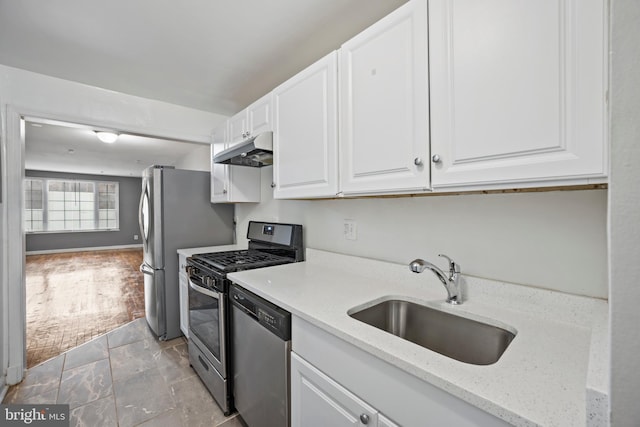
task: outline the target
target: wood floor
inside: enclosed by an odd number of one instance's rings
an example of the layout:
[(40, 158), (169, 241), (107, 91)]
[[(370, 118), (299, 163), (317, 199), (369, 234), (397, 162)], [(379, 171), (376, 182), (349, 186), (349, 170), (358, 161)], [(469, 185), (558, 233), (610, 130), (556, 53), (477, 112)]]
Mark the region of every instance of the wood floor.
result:
[(144, 317), (144, 286), (139, 267), (142, 261), (142, 249), (79, 252), (41, 255), (27, 255), (26, 260), (27, 367), (32, 367), (107, 332), (138, 318)]

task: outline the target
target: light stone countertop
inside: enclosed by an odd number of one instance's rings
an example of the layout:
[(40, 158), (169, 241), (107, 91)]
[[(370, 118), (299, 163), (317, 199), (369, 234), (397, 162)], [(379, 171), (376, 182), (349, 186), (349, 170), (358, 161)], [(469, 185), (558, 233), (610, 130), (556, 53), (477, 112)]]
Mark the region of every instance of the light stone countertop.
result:
[[(435, 275), (427, 271), (418, 275), (409, 271), (408, 266), (315, 250), (307, 248), (307, 261), (229, 274), (231, 280), (282, 307), (295, 315), (395, 366), (450, 393), (455, 396), (512, 424), (522, 426), (585, 426), (593, 409), (587, 407), (587, 382), (601, 384), (606, 375), (606, 340), (601, 339), (602, 322), (607, 320), (608, 306), (606, 301), (466, 276), (463, 285), (464, 305), (452, 306), (445, 303), (446, 291)], [(446, 311), (517, 331), (516, 336), (498, 362), (487, 366), (478, 366), (459, 362), (350, 318), (347, 313), (351, 308), (369, 306), (392, 296), (424, 304)]]

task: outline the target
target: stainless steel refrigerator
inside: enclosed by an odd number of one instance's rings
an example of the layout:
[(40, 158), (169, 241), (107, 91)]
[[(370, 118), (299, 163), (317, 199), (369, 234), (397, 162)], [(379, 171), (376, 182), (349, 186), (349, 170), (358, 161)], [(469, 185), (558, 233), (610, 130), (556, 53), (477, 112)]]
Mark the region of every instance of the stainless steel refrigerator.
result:
[(210, 203), (210, 172), (181, 170), (168, 166), (151, 166), (143, 171), (142, 180), (142, 191), (139, 207), (139, 221), (144, 251), (143, 263), (139, 266), (144, 278), (145, 309), (148, 325), (160, 340), (168, 340), (182, 335), (180, 328), (178, 263), (177, 250), (183, 248), (230, 244), (234, 242), (233, 223), (234, 209), (233, 205)]

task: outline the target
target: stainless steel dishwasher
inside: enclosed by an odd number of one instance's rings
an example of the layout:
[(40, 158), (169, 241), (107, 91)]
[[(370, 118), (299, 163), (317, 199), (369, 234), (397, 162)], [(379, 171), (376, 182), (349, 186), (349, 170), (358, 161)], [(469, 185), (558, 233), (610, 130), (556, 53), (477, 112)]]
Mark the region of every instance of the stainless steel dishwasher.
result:
[(290, 393), (289, 386), (291, 339), (291, 317), (290, 313), (237, 285), (233, 284), (230, 289), (230, 299), (232, 303), (232, 345), (233, 395), (236, 409), (248, 427), (269, 427), (280, 426), (285, 427), (290, 425)]

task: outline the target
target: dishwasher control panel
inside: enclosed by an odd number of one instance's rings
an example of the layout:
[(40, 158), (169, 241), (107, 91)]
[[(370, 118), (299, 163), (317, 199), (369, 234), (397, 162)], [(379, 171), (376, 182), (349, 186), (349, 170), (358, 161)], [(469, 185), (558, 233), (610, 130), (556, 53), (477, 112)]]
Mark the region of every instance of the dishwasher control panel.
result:
[(287, 341), (291, 339), (291, 314), (287, 311), (277, 306), (263, 298), (233, 283), (230, 289), (230, 298), (233, 307), (241, 310), (274, 334), (282, 339)]

